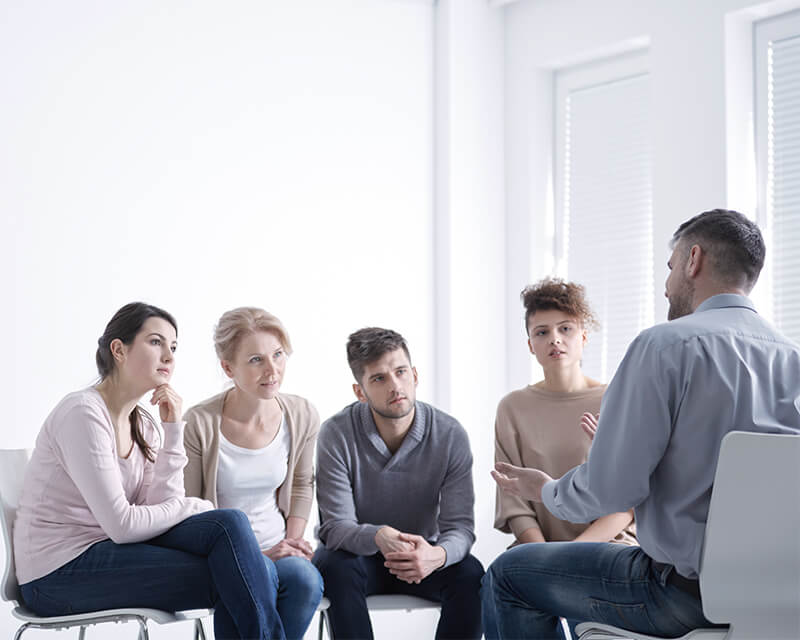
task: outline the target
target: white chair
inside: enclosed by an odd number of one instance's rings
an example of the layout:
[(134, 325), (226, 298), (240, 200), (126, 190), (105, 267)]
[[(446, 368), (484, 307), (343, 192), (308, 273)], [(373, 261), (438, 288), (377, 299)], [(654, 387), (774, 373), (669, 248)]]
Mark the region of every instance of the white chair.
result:
[[(367, 606), (370, 611), (397, 611), (404, 610), (409, 613), (414, 610), (435, 609), (440, 609), (441, 607), (439, 603), (419, 597), (399, 594), (384, 594), (382, 595), (373, 595), (367, 597)], [(325, 605), (324, 610), (321, 603), (319, 609), (321, 613), (319, 623), (318, 640), (322, 640), (325, 629), (328, 629), (328, 637), (330, 637), (330, 625), (327, 610), (331, 603), (326, 598), (322, 598)]]
[(6, 552), (6, 561), (2, 584), (2, 599), (15, 605), (11, 614), (23, 622), (15, 634), (14, 640), (18, 640), (28, 628), (61, 629), (79, 627), (79, 640), (83, 640), (88, 626), (109, 622), (137, 622), (139, 626), (139, 640), (149, 640), (147, 624), (148, 619), (160, 624), (194, 620), (194, 640), (206, 640), (202, 619), (213, 614), (213, 610), (202, 609), (173, 612), (143, 608), (114, 609), (66, 616), (40, 617), (22, 605), (15, 571), (12, 528), (22, 486), (25, 469), (30, 458), (30, 450), (19, 449), (15, 450), (0, 450), (0, 516), (0, 521)]
[[(705, 617), (712, 622), (729, 625), (729, 629), (697, 629), (683, 636), (682, 640), (781, 640), (800, 637), (800, 486), (800, 436), (732, 431), (723, 438), (713, 488), (700, 566), (700, 587)], [(580, 624), (575, 628), (581, 640), (656, 640), (651, 636), (637, 634), (609, 626), (589, 622)]]

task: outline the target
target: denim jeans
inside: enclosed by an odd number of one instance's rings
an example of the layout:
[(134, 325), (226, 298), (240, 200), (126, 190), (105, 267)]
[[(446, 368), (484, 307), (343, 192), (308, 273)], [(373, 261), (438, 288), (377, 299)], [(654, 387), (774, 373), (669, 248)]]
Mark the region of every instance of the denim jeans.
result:
[(277, 611), (281, 619), (285, 635), (288, 640), (301, 640), (307, 629), (322, 597), (323, 591), (323, 581), (316, 567), (306, 559), (298, 557), (285, 557), (273, 562), (269, 557), (263, 556), (270, 577), (277, 592)]
[(672, 567), (657, 570), (646, 553), (639, 548), (609, 543), (550, 542), (519, 545), (500, 555), (489, 568), (483, 580), (481, 593), (483, 605), (484, 631), (487, 640), (527, 638), (556, 639), (559, 615), (573, 622), (591, 621), (608, 624), (635, 632), (666, 637), (681, 636), (696, 628), (714, 626), (703, 616), (701, 600), (666, 582)]
[(46, 576), (21, 585), (22, 596), (27, 606), (39, 615), (52, 616), (128, 607), (153, 608), (171, 611), (214, 607), (214, 636), (219, 639), (237, 638), (282, 640), (285, 636), (275, 604), (277, 595), (274, 580), (270, 579), (263, 556), (245, 514), (233, 509), (210, 511), (190, 517), (160, 536), (146, 542), (120, 545), (108, 540), (96, 543), (76, 558)]
[(331, 636), (336, 640), (361, 640), (374, 638), (366, 602), (366, 596), (378, 594), (405, 594), (425, 598), (441, 603), (441, 613), (435, 637), (439, 639), (479, 639), (481, 635), (480, 582), (484, 572), (481, 563), (470, 554), (459, 562), (432, 573), (418, 584), (409, 584), (394, 577), (384, 565), (384, 558), (380, 553), (370, 556), (359, 556), (342, 550), (329, 550), (320, 544), (314, 555), (313, 562), (319, 569), (325, 583), (325, 592), (331, 604), (328, 614), (331, 625)]

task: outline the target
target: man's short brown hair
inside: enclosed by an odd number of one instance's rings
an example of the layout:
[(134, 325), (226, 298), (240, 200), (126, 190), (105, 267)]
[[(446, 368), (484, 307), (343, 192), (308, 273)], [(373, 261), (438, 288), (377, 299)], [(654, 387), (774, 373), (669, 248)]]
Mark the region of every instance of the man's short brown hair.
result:
[(349, 336), (347, 344), (347, 353), (348, 363), (356, 380), (360, 384), (364, 371), (365, 366), (381, 358), (385, 353), (402, 348), (411, 363), (410, 354), (405, 339), (398, 333), (389, 329), (374, 327), (369, 327), (358, 330)]
[(693, 245), (698, 245), (708, 254), (715, 277), (722, 283), (729, 286), (740, 287), (749, 293), (757, 281), (765, 259), (765, 244), (758, 226), (741, 213), (732, 210), (714, 209), (699, 214), (680, 225), (674, 234), (670, 246), (674, 249), (679, 243), (688, 252)]

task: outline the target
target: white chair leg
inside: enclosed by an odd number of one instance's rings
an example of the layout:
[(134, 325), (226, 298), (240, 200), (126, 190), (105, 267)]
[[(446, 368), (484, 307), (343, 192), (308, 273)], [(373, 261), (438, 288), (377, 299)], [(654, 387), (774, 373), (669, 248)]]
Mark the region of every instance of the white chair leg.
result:
[(323, 634), (325, 630), (327, 619), (325, 610), (319, 612), (318, 640), (323, 640)]
[(135, 618), (139, 624), (140, 628), (139, 633), (138, 640), (149, 640), (149, 633), (146, 619), (140, 617)]
[(201, 618), (197, 618), (194, 622), (194, 640), (206, 640), (206, 637), (204, 629), (203, 622)]
[(15, 632), (14, 640), (19, 640), (24, 632), (24, 631), (28, 629), (29, 625), (29, 623), (25, 623), (19, 627), (16, 633)]
[(79, 629), (79, 636), (78, 640), (85, 640), (86, 628), (87, 627), (82, 625)]

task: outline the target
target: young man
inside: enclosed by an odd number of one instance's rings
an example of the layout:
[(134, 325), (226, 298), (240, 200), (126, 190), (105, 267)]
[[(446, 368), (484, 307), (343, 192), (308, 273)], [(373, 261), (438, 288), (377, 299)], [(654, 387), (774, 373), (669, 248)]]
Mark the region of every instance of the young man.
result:
[(333, 638), (337, 640), (373, 638), (365, 598), (374, 594), (409, 594), (440, 602), (442, 607), (436, 637), (465, 639), (481, 637), (481, 620), (479, 590), (484, 568), (469, 552), (474, 541), (472, 459), (467, 434), (455, 419), (429, 405), (415, 400), (417, 373), (411, 363), (407, 344), (400, 334), (387, 329), (365, 328), (350, 335), (347, 345), (348, 361), (356, 381), (352, 387), (358, 400), (322, 424), (317, 447), (317, 495), (320, 513), (319, 536), (321, 543), (312, 559), (324, 578)]
[(634, 508), (640, 548), (598, 543), (523, 545), (502, 554), (489, 568), (482, 586), (486, 638), (556, 638), (558, 617), (606, 623), (637, 632), (673, 637), (710, 624), (703, 615), (698, 582), (699, 564), (715, 470), (722, 437), (731, 430), (800, 434), (800, 348), (759, 317), (748, 297), (763, 265), (765, 247), (758, 227), (736, 211), (712, 210), (698, 215), (681, 225), (674, 234), (665, 295), (669, 300), (669, 322), (644, 330), (630, 346), (604, 397), (597, 431), (588, 460), (555, 481), (541, 471), (499, 464), (493, 475), (502, 489), (544, 504), (557, 518), (585, 523), (610, 513)]

